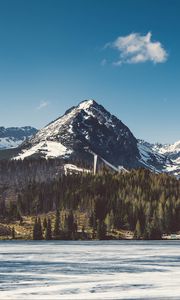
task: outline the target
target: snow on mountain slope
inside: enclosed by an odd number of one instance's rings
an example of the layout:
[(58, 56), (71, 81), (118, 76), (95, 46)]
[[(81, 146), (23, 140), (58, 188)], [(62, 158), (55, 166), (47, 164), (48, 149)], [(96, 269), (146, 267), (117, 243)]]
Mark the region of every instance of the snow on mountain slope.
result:
[(0, 149), (6, 149), (15, 148), (19, 146), (24, 140), (17, 139), (6, 137), (4, 138), (0, 138)]
[(171, 154), (180, 153), (180, 141), (178, 141), (173, 144), (167, 144), (163, 145), (161, 144), (156, 144), (154, 145), (154, 149), (160, 153), (165, 154)]
[(168, 173), (173, 174), (177, 176), (180, 176), (180, 141), (178, 141), (173, 144), (168, 144), (164, 145), (160, 144), (155, 144), (153, 148), (154, 148), (154, 150), (161, 154), (165, 155), (170, 161), (171, 159), (171, 164), (166, 166), (166, 170)]
[(28, 126), (24, 127), (12, 127), (6, 128), (4, 127), (0, 127), (0, 149), (6, 149), (15, 148), (22, 144), (26, 139), (32, 137), (37, 131), (35, 128)]
[(15, 157), (15, 159), (22, 159), (26, 158), (30, 156), (40, 156), (46, 158), (61, 157), (61, 156), (65, 157), (70, 154), (72, 153), (72, 151), (67, 149), (67, 148), (60, 143), (59, 142), (51, 141), (44, 141), (35, 145), (29, 149), (27, 150), (23, 150), (21, 154)]
[[(42, 154), (42, 142), (58, 142), (66, 148), (65, 154), (51, 153), (51, 157), (68, 156), (74, 159), (89, 160), (93, 159), (91, 151), (97, 154), (110, 163), (116, 166), (120, 165), (126, 167), (137, 167), (139, 154), (137, 147), (137, 141), (127, 126), (124, 125), (119, 119), (112, 115), (96, 102), (91, 99), (82, 102), (77, 106), (70, 109), (61, 117), (52, 122), (42, 129), (33, 137), (22, 145), (21, 150), (17, 158), (21, 158), (28, 157), (34, 154), (34, 150), (37, 153)], [(50, 155), (46, 155), (47, 158)]]
[(176, 141), (176, 143), (171, 145), (153, 144), (140, 140), (139, 139), (138, 147), (140, 152), (141, 158), (141, 162), (146, 166), (152, 170), (156, 171), (157, 172), (163, 172), (171, 174), (176, 176), (180, 176), (180, 143)]
[(179, 176), (180, 174), (180, 150), (180, 141), (172, 145), (151, 144), (141, 140), (137, 140), (127, 126), (122, 123), (119, 119), (108, 112), (103, 106), (99, 105), (96, 101), (90, 99), (82, 102), (66, 111), (65, 114), (38, 131), (33, 137), (23, 143), (19, 148), (19, 154), (14, 158), (19, 159), (34, 157), (57, 158), (55, 157), (65, 158), (70, 163), (75, 160), (89, 161), (93, 162), (93, 153), (97, 154), (101, 160), (110, 166), (113, 166), (115, 170), (119, 170), (119, 166), (126, 169), (141, 167), (147, 168), (155, 172), (167, 172)]
[(142, 140), (139, 140), (138, 147), (141, 157), (140, 161), (144, 164), (144, 166), (149, 168), (154, 171), (158, 172), (162, 172), (162, 170), (164, 167), (166, 165), (171, 163), (169, 159), (165, 156), (164, 155), (159, 153), (154, 149), (154, 145), (149, 143)]
[[(93, 103), (93, 100), (89, 100), (81, 103), (80, 103), (78, 107), (74, 107), (66, 112), (64, 115), (53, 122), (52, 122), (42, 129), (37, 133), (33, 140), (33, 142), (39, 141), (40, 139), (47, 140), (48, 138), (53, 139), (53, 137), (57, 138), (61, 128), (70, 122), (77, 114), (79, 112), (82, 110), (86, 112), (88, 114), (90, 114), (90, 110), (89, 112), (88, 109)], [(69, 133), (73, 133), (71, 124), (70, 123), (69, 132)]]
[[(63, 116), (52, 122), (38, 132), (32, 140), (34, 142), (41, 140), (47, 140), (48, 138), (52, 139), (55, 138), (55, 139), (59, 137), (60, 129), (63, 129), (66, 125), (69, 126), (68, 130), (68, 133), (73, 134), (74, 130), (73, 129), (73, 124), (74, 118), (79, 117), (79, 122), (85, 123), (85, 121), (91, 118), (99, 119), (98, 120), (98, 121), (100, 125), (105, 124), (107, 128), (111, 127), (115, 127), (115, 124), (113, 124), (113, 120), (114, 116), (110, 115), (103, 107), (98, 104), (93, 100), (89, 99), (91, 100), (86, 100), (80, 103), (77, 107), (73, 107), (67, 111), (66, 112)], [(127, 129), (125, 133), (123, 129), (120, 135), (124, 135), (124, 133), (128, 134)], [(88, 135), (86, 135), (86, 139), (88, 139)], [(79, 114), (83, 114), (80, 117)], [(86, 133), (84, 128), (84, 133)], [(80, 128), (80, 124), (78, 124), (79, 126)], [(120, 122), (118, 119), (117, 120)]]

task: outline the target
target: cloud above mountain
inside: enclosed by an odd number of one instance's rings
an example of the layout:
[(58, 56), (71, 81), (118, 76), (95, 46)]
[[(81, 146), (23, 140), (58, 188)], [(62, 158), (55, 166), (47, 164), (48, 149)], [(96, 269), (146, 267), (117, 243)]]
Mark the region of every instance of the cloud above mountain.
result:
[(107, 44), (106, 47), (110, 47), (119, 51), (119, 59), (114, 62), (113, 64), (117, 66), (122, 65), (120, 64), (126, 63), (131, 64), (144, 63), (149, 61), (155, 63), (162, 63), (166, 61), (168, 56), (167, 52), (159, 41), (152, 41), (152, 34), (153, 33), (149, 32), (145, 35), (142, 35), (138, 33), (132, 33), (126, 36), (120, 36), (113, 42)]
[(40, 110), (48, 106), (49, 106), (49, 102), (47, 101), (41, 101), (39, 105), (37, 106), (37, 110)]

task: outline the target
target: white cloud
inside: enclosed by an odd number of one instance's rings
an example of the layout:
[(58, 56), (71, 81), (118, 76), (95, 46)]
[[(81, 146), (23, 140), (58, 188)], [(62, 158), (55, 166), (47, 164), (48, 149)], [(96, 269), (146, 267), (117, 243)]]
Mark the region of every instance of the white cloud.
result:
[(37, 110), (40, 110), (46, 107), (50, 104), (48, 101), (41, 101), (39, 105), (37, 106)]
[(152, 36), (151, 32), (149, 32), (145, 35), (141, 35), (138, 33), (133, 33), (129, 35), (125, 36), (121, 36), (117, 38), (114, 42), (110, 43), (107, 44), (106, 47), (111, 47), (118, 50), (120, 55), (119, 54), (119, 59), (112, 64), (119, 66), (123, 63), (135, 64), (150, 61), (154, 63), (162, 63), (166, 61), (167, 59), (168, 54), (159, 41), (154, 42), (151, 40)]
[(104, 58), (101, 62), (101, 66), (105, 66), (107, 64), (107, 60), (105, 59)]

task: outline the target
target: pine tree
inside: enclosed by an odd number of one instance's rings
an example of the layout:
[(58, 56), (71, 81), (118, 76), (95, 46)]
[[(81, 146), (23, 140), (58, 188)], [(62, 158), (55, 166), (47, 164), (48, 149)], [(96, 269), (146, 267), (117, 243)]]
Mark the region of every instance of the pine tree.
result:
[(77, 225), (74, 220), (74, 218), (73, 211), (71, 210), (68, 215), (69, 216), (65, 215), (64, 223), (64, 227), (65, 237), (67, 239), (75, 239), (76, 237)]
[(136, 224), (136, 226), (134, 234), (134, 238), (137, 239), (141, 239), (142, 236), (141, 227), (139, 220), (138, 220)]
[(98, 220), (97, 225), (97, 239), (102, 240), (106, 239), (107, 229), (106, 225), (104, 221)]
[(52, 238), (52, 231), (51, 224), (51, 220), (52, 219), (48, 218), (46, 231), (45, 238), (47, 240), (51, 240)]
[(38, 227), (37, 218), (35, 218), (35, 220), (33, 228), (33, 240), (38, 240)]
[(12, 239), (15, 239), (15, 230), (13, 226), (12, 231)]
[(41, 240), (43, 239), (42, 228), (41, 224), (41, 220), (42, 219), (38, 218), (39, 219), (35, 218), (35, 221), (33, 229), (33, 240)]
[(47, 226), (47, 221), (46, 216), (43, 221), (43, 230), (46, 230)]
[(71, 210), (68, 216), (68, 231), (71, 233), (75, 232), (74, 231), (74, 216), (72, 210)]
[(89, 221), (89, 226), (92, 227), (93, 230), (92, 235), (92, 239), (96, 238), (95, 237), (95, 232), (97, 228), (97, 223), (94, 211), (90, 216)]
[(43, 238), (42, 228), (40, 216), (38, 219), (37, 225), (38, 223), (38, 240), (42, 240)]
[(106, 216), (105, 223), (107, 226), (107, 231), (110, 232), (111, 232), (112, 228), (113, 230), (114, 215), (112, 210), (111, 209), (110, 214), (109, 212)]
[(54, 230), (54, 238), (56, 239), (60, 238), (60, 213), (58, 209), (56, 212), (56, 216)]
[(149, 238), (154, 240), (158, 240), (162, 238), (161, 225), (160, 227), (159, 221), (156, 216), (156, 214), (154, 214), (153, 217), (150, 227), (150, 234)]

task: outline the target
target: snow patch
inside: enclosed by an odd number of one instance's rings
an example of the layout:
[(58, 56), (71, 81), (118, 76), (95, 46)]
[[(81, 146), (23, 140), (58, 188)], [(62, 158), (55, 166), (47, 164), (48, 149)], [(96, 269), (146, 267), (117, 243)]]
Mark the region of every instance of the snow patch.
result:
[(177, 154), (178, 156), (179, 150), (179, 142), (176, 143), (167, 147), (167, 145), (155, 144), (150, 144), (142, 140), (139, 140), (138, 147), (141, 158), (140, 157), (140, 162), (152, 170), (157, 172), (159, 173), (158, 169), (151, 165), (154, 158), (156, 162), (162, 166), (162, 171), (166, 173), (172, 174), (178, 177), (180, 174), (180, 157), (173, 159), (173, 154)]
[(88, 99), (90, 100), (86, 100), (80, 103), (78, 107), (78, 109), (82, 110), (83, 109), (84, 110), (89, 109), (90, 106), (93, 105), (94, 101), (93, 99)]
[[(35, 136), (33, 140), (33, 142), (38, 142), (38, 141), (43, 139), (46, 140), (50, 137), (52, 138), (58, 135), (60, 129), (73, 119), (77, 113), (81, 110), (83, 110), (87, 113), (87, 109), (93, 104), (93, 100), (86, 100), (73, 109), (68, 113), (59, 118), (55, 121), (52, 123), (51, 123), (39, 131)], [(69, 128), (69, 133), (71, 134), (73, 133), (72, 126), (70, 123)], [(90, 113), (89, 110), (88, 113)]]
[(44, 141), (42, 142), (41, 142), (27, 150), (23, 150), (22, 153), (15, 157), (14, 159), (22, 159), (26, 158), (35, 154), (41, 153), (46, 159), (51, 158), (63, 156), (69, 156), (72, 152), (72, 150), (68, 149), (63, 145), (59, 142), (51, 141)]
[(90, 173), (91, 171), (87, 169), (77, 167), (76, 165), (70, 164), (65, 164), (64, 167), (65, 175), (70, 174), (76, 173), (80, 173), (84, 172), (86, 173)]
[(155, 149), (160, 153), (164, 154), (171, 153), (176, 153), (180, 152), (180, 141), (179, 141), (175, 142), (176, 143), (170, 145), (168, 144), (164, 145), (160, 145), (156, 144), (154, 147), (154, 149)]

